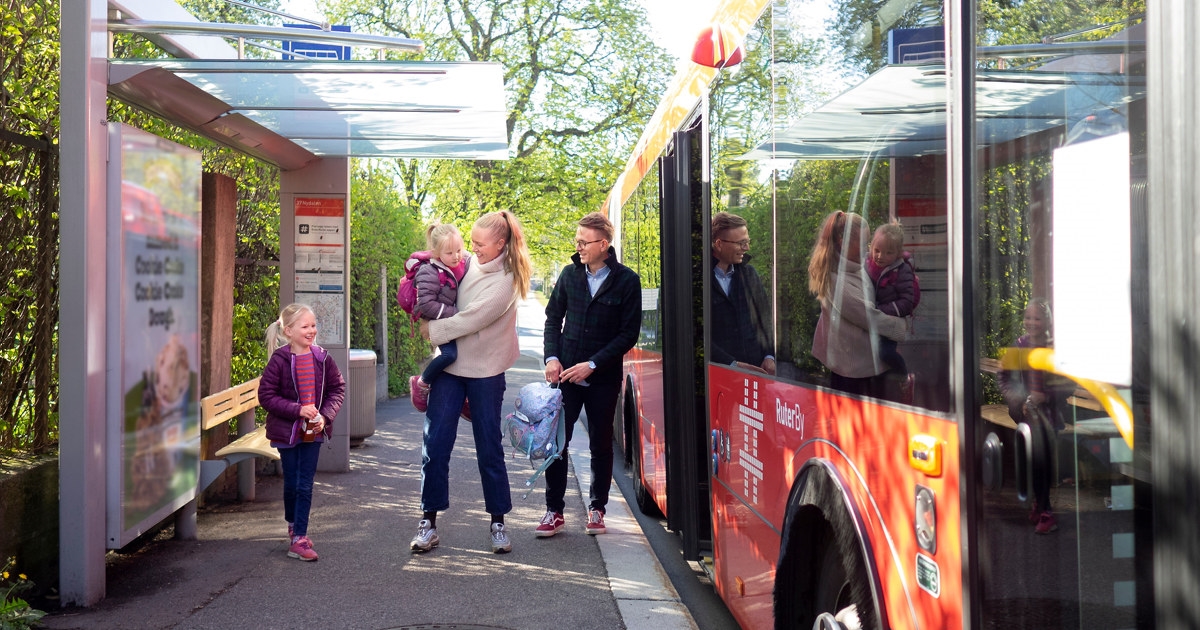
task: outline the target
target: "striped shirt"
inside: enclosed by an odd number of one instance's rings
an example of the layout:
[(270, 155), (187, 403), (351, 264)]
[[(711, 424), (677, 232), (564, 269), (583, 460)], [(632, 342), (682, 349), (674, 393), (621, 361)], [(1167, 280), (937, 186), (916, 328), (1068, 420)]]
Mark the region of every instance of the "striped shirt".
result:
[(315, 359), (313, 354), (310, 352), (302, 355), (295, 355), (295, 371), (301, 406), (316, 404), (316, 378)]

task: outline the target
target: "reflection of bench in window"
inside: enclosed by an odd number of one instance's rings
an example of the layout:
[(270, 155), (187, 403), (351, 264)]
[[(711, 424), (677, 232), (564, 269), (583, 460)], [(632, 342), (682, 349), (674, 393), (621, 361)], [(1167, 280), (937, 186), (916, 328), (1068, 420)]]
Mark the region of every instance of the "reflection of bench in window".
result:
[[(1062, 431), (1058, 432), (1059, 436), (1067, 440), (1100, 440), (1098, 449), (1103, 453), (1095, 455), (1101, 460), (1102, 467), (1116, 463), (1125, 475), (1125, 463), (1131, 461), (1131, 453), (1124, 443), (1116, 426), (1112, 419), (1106, 415), (1083, 419), (1078, 412), (1072, 422), (1066, 422)], [(988, 404), (980, 407), (980, 416), (987, 422), (1013, 431), (1017, 430), (1017, 422), (1009, 416), (1007, 404)], [(1090, 392), (1081, 387), (1077, 387), (1066, 400), (1084, 415), (1095, 415), (1094, 412), (1104, 413), (1102, 405)], [(980, 358), (980, 371), (995, 376), (1001, 369), (1000, 361), (992, 358)], [(1059, 462), (1064, 455), (1059, 452), (1064, 443), (1060, 442), (1059, 449), (1055, 449), (1055, 469), (1058, 470)]]
[(255, 479), (253, 458), (260, 457), (276, 460), (280, 458), (278, 450), (271, 446), (264, 427), (255, 427), (255, 411), (258, 406), (257, 393), (260, 379), (255, 379), (206, 397), (201, 402), (201, 423), (204, 431), (237, 418), (239, 438), (218, 450), (215, 455), (220, 459), (201, 461), (201, 471), (199, 489), (203, 490), (213, 483), (228, 467), (238, 464), (238, 500), (253, 500)]
[[(1017, 423), (1009, 416), (1007, 404), (989, 404), (981, 406), (980, 413), (981, 417), (991, 423), (1011, 429), (1016, 429)], [(1066, 400), (1075, 407), (1099, 412), (1103, 412), (1103, 407), (1089, 391), (1078, 386)], [(1002, 369), (999, 359), (986, 358), (980, 358), (980, 371), (994, 376)], [(1089, 431), (1093, 431), (1100, 423), (1090, 420), (1085, 422), (1089, 422)], [(1072, 430), (1072, 424), (1067, 424), (1067, 431)], [(1111, 426), (1112, 422), (1106, 418), (1102, 418)], [(1115, 426), (1111, 431), (1116, 432)]]

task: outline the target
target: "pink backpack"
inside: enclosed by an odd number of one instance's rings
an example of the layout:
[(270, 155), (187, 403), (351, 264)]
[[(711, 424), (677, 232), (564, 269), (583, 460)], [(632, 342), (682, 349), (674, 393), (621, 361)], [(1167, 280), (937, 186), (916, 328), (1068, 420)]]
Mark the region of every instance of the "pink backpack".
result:
[[(420, 267), (431, 263), (432, 257), (431, 253), (427, 251), (417, 251), (412, 254), (405, 263), (405, 276), (401, 279), (397, 293), (396, 299), (402, 310), (409, 314), (413, 323), (420, 318), (417, 308), (417, 292), (415, 282), (415, 277)], [(435, 266), (441, 284), (449, 283), (453, 286), (457, 286), (458, 280), (454, 274), (439, 266)], [(469, 263), (465, 259), (460, 266), (464, 274)], [(459, 273), (457, 269), (454, 273)]]
[(403, 310), (408, 313), (414, 322), (420, 317), (416, 312), (416, 294), (415, 275), (422, 264), (429, 264), (431, 256), (429, 251), (419, 251), (413, 253), (405, 263), (405, 275), (400, 282), (396, 298), (398, 303)]

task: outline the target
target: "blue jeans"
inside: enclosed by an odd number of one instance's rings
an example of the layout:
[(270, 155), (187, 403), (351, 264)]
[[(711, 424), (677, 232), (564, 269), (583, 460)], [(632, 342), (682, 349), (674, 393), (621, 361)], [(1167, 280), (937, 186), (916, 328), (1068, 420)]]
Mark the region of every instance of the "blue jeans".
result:
[(279, 448), (284, 482), (284, 505), (286, 521), (293, 524), (294, 536), (306, 536), (312, 500), (314, 479), (322, 442), (299, 442), (293, 447)]
[(483, 488), (486, 511), (492, 515), (503, 515), (512, 510), (511, 497), (500, 428), (501, 412), (506, 385), (504, 373), (484, 378), (466, 378), (444, 372), (438, 379), (438, 386), (431, 389), (424, 427), (422, 462), (421, 509), (425, 512), (445, 511), (449, 506), (449, 465), (464, 400), (469, 401), (472, 419), (471, 423), (476, 449), (477, 464)]
[(457, 360), (457, 348), (456, 341), (452, 340), (439, 346), (439, 355), (433, 358), (421, 375), (421, 380), (427, 385), (432, 384), (435, 379), (449, 366)]
[(546, 470), (546, 505), (548, 510), (560, 513), (564, 511), (567, 480), (567, 449), (574, 431), (574, 426), (582, 410), (586, 410), (591, 462), (592, 483), (589, 494), (589, 508), (605, 513), (611, 485), (614, 458), (613, 451), (613, 425), (617, 399), (622, 385), (621, 380), (605, 379), (583, 387), (570, 383), (562, 383), (564, 411), (567, 444), (563, 445), (562, 457), (554, 461)]

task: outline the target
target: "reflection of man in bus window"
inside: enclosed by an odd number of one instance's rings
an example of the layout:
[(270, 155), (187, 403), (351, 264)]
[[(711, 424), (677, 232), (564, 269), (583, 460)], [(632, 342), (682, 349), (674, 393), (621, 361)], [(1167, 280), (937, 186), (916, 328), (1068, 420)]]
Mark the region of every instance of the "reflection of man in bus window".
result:
[(889, 390), (887, 379), (888, 366), (879, 356), (880, 336), (900, 341), (905, 338), (907, 326), (904, 318), (887, 315), (875, 308), (873, 290), (862, 263), (869, 229), (865, 220), (860, 216), (839, 211), (831, 214), (823, 222), (809, 263), (809, 291), (820, 300), (821, 312), (814, 335), (812, 354), (831, 371), (830, 386), (849, 393), (887, 398)]
[[(1022, 360), (1002, 360), (1003, 367), (1021, 369), (1003, 369), (997, 373), (997, 384), (1007, 404), (1011, 419), (1028, 424), (1034, 439), (1034, 456), (1037, 460), (1032, 468), (1032, 478), (1034, 501), (1030, 516), (1037, 534), (1047, 534), (1059, 528), (1050, 504), (1050, 488), (1053, 471), (1053, 452), (1057, 445), (1057, 432), (1063, 430), (1068, 398), (1075, 388), (1069, 380), (1038, 370), (1026, 369)], [(1016, 351), (1053, 346), (1051, 309), (1044, 298), (1032, 298), (1023, 313), (1024, 334), (1017, 339), (1015, 345)]]
[(713, 216), (711, 230), (712, 246), (713, 280), (711, 292), (711, 360), (715, 363), (740, 367), (774, 375), (776, 370), (769, 303), (764, 286), (754, 267), (749, 264), (750, 256), (748, 252), (750, 244), (747, 223), (742, 217), (725, 212), (720, 212)]

